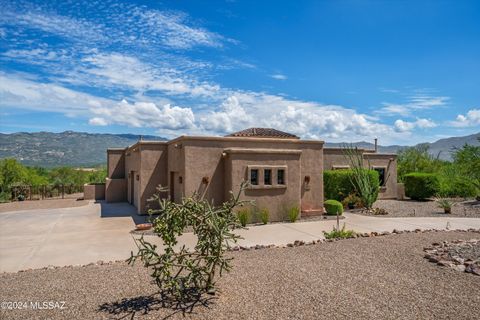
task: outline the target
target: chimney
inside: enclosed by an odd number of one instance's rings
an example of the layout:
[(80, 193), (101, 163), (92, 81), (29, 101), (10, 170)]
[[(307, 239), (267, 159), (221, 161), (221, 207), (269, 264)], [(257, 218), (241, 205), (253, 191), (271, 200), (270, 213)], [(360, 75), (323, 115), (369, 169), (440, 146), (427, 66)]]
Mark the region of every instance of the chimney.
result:
[(376, 154), (378, 151), (378, 138), (375, 138), (374, 141), (374, 150)]

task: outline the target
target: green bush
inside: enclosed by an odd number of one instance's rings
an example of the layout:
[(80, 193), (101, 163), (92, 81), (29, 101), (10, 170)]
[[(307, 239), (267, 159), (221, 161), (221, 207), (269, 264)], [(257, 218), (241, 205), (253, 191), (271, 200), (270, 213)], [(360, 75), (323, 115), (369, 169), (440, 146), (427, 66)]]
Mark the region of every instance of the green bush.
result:
[(426, 173), (416, 173), (418, 172), (406, 174), (404, 177), (405, 190), (406, 196), (414, 200), (423, 200), (432, 197), (440, 191), (440, 185), (438, 177), (436, 174)]
[(470, 181), (460, 178), (456, 178), (454, 179), (442, 179), (440, 185), (440, 189), (439, 194), (443, 197), (453, 197), (472, 198), (477, 195), (478, 191), (475, 185)]
[(237, 217), (242, 227), (245, 227), (247, 224), (249, 220), (250, 216), (250, 210), (246, 208), (243, 209), (238, 211), (237, 213)]
[(295, 206), (289, 208), (287, 214), (288, 214), (288, 218), (290, 222), (295, 223), (298, 218), (300, 214), (300, 210), (299, 207)]
[(259, 216), (260, 220), (263, 224), (267, 224), (269, 220), (269, 212), (267, 208), (266, 208), (259, 210)]
[[(342, 201), (345, 198), (350, 194), (358, 194), (358, 193), (351, 181), (353, 177), (353, 171), (349, 169), (342, 170), (324, 170), (324, 195), (325, 199), (333, 199), (338, 201)], [(368, 175), (369, 173), (371, 183), (372, 183), (377, 191), (379, 188), (379, 181), (378, 172), (374, 170), (368, 170)], [(377, 195), (378, 197), (378, 190)]]
[(343, 212), (343, 204), (336, 200), (326, 200), (324, 204), (327, 214), (328, 215), (337, 215), (337, 211), (340, 216)]

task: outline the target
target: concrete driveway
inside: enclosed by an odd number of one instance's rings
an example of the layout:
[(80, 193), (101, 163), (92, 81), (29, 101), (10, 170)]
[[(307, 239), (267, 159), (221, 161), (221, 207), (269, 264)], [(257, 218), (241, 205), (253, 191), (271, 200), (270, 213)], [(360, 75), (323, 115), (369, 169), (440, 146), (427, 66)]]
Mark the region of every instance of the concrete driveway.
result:
[[(100, 261), (124, 260), (129, 257), (131, 250), (135, 251), (136, 247), (130, 232), (136, 224), (144, 221), (145, 217), (136, 215), (134, 208), (126, 203), (112, 204), (90, 202), (87, 206), (71, 208), (30, 210), (0, 213), (0, 272), (15, 272), (23, 269), (82, 264)], [(237, 232), (245, 239), (239, 241), (239, 245), (246, 246), (275, 244), (284, 245), (299, 240), (308, 241), (323, 239), (323, 231), (329, 231), (335, 225), (335, 221), (309, 221), (293, 223), (277, 223), (251, 227)], [(480, 218), (379, 218), (348, 214), (340, 223), (345, 223), (347, 228), (360, 232), (403, 230), (426, 229), (446, 229), (447, 225), (451, 229), (480, 229)], [(191, 246), (196, 238), (191, 234), (184, 234), (182, 242)], [(158, 242), (158, 238), (149, 236), (149, 241)]]

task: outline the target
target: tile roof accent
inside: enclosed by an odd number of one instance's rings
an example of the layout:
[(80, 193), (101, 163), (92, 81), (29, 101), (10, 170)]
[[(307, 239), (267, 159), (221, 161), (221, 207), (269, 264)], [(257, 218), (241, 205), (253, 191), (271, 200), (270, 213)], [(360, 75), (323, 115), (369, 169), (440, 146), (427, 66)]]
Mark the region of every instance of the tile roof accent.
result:
[(229, 134), (227, 137), (253, 137), (272, 138), (295, 139), (299, 139), (299, 137), (295, 135), (285, 132), (281, 131), (271, 128), (249, 128), (244, 130)]

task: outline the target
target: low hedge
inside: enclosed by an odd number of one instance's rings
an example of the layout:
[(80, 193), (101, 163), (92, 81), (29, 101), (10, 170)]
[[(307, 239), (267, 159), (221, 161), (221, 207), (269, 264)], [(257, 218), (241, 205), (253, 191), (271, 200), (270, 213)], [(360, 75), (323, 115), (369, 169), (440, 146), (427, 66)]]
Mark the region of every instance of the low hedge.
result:
[(340, 216), (343, 212), (343, 206), (339, 201), (330, 199), (324, 202), (324, 205), (326, 212), (327, 215), (337, 215), (337, 211)]
[(406, 196), (414, 200), (423, 200), (432, 197), (437, 194), (440, 190), (440, 184), (438, 176), (436, 174), (428, 173), (410, 173), (405, 175), (404, 178), (405, 192)]
[[(324, 170), (324, 199), (333, 199), (338, 201), (342, 201), (345, 198), (350, 194), (358, 194), (354, 186), (351, 182), (350, 178), (353, 174), (353, 171), (349, 169), (344, 169), (340, 170)], [(378, 191), (379, 188), (379, 176), (377, 171), (365, 169), (368, 170), (371, 182)]]

